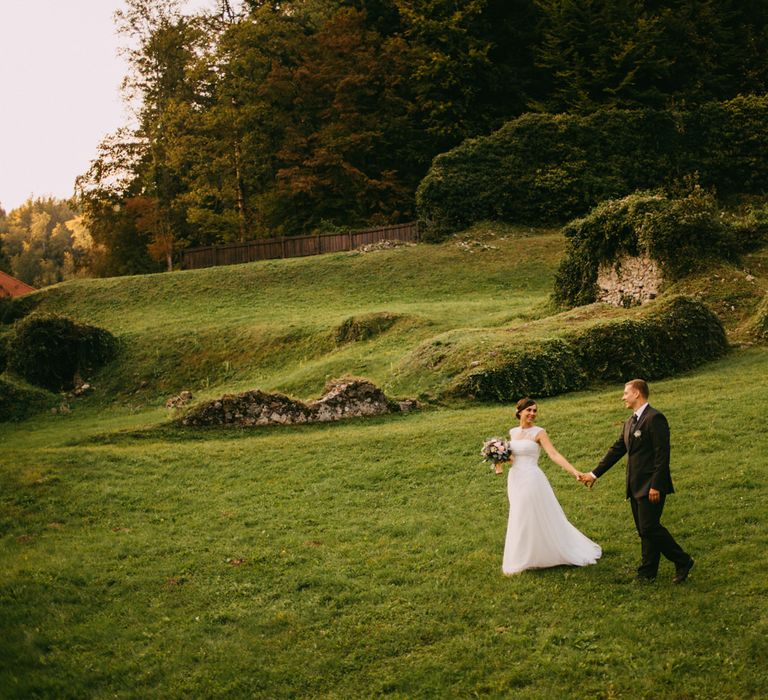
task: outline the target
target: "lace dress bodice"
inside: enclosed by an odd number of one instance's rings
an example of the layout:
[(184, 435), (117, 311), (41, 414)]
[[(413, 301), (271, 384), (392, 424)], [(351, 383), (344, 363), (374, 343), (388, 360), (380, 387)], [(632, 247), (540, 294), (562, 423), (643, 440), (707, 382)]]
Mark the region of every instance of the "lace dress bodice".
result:
[(544, 429), (535, 426), (531, 428), (525, 429), (518, 427), (510, 429), (510, 444), (514, 459), (513, 466), (537, 466), (541, 450), (540, 445), (535, 440), (536, 435)]

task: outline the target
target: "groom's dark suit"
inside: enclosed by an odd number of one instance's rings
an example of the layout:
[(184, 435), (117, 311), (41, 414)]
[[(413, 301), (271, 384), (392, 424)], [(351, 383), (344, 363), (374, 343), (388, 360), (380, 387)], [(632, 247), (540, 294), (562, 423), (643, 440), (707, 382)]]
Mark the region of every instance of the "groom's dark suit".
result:
[[(668, 422), (663, 414), (647, 404), (636, 424), (634, 412), (625, 423), (619, 437), (593, 471), (594, 476), (599, 478), (626, 454), (627, 458), (626, 483), (626, 496), (631, 502), (633, 515), (642, 546), (642, 561), (638, 571), (638, 576), (649, 579), (656, 578), (661, 553), (675, 564), (677, 568), (685, 567), (691, 560), (660, 522), (666, 495), (674, 492), (670, 472), (670, 434)], [(655, 503), (649, 501), (648, 495), (651, 488), (660, 491), (660, 499)]]

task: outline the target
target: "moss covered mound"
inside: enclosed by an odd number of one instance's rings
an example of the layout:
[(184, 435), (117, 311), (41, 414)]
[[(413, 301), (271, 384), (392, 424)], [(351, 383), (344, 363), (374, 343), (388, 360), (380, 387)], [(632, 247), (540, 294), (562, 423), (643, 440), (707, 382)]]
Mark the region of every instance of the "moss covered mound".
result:
[(54, 314), (32, 314), (17, 323), (6, 341), (7, 369), (32, 384), (54, 391), (71, 389), (75, 385), (77, 377), (104, 365), (116, 355), (117, 342), (114, 336), (104, 329), (77, 322), (65, 316)]
[(56, 397), (46, 391), (14, 382), (4, 378), (0, 378), (0, 422), (5, 422), (22, 420), (53, 405), (56, 401)]
[(636, 377), (658, 379), (688, 370), (725, 354), (729, 347), (722, 323), (707, 306), (691, 298), (676, 296), (649, 306), (633, 318), (606, 321), (566, 334), (561, 338), (546, 339), (536, 343), (494, 349), (473, 362), (471, 367), (458, 375), (448, 391), (447, 395), (486, 400), (514, 401), (525, 395), (544, 397), (579, 389), (592, 380), (626, 381)]

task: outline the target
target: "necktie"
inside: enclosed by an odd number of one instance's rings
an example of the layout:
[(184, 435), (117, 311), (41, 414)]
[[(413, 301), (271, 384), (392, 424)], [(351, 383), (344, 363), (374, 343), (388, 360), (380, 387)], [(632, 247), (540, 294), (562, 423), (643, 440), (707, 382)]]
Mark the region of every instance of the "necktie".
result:
[(630, 421), (630, 433), (633, 434), (634, 432), (639, 419), (638, 418), (637, 414), (633, 413), (633, 414)]

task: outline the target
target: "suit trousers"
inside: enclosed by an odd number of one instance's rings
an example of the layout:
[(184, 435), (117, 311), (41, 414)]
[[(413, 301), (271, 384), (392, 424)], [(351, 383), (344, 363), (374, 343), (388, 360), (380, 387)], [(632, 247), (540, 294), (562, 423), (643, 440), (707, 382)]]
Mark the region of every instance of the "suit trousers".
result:
[(631, 506), (637, 532), (641, 539), (642, 556), (641, 563), (637, 570), (638, 577), (655, 578), (659, 567), (660, 558), (662, 554), (676, 565), (676, 569), (689, 563), (690, 557), (678, 544), (666, 528), (660, 523), (665, 501), (665, 494), (661, 494), (658, 503), (651, 503), (647, 496), (639, 499), (630, 498)]

